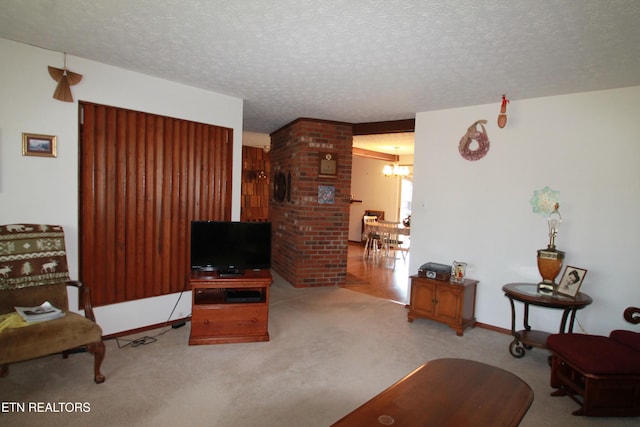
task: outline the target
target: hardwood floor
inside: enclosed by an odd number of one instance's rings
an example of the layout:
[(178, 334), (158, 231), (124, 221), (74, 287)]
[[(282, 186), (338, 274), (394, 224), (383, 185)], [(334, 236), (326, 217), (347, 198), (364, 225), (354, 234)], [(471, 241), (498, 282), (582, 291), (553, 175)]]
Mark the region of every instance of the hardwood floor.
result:
[(344, 288), (397, 302), (403, 304), (407, 304), (409, 295), (409, 251), (405, 260), (399, 252), (395, 261), (381, 257), (377, 260), (371, 259), (363, 259), (364, 245), (353, 242), (349, 242), (347, 265), (347, 282)]

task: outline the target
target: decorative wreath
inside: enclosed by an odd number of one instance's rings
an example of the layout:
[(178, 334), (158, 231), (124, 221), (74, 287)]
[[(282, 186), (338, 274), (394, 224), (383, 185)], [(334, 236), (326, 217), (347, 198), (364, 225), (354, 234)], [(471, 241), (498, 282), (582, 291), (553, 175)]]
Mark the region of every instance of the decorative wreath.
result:
[[(488, 121), (484, 120), (479, 120), (470, 126), (465, 134), (459, 142), (459, 152), (464, 159), (471, 161), (479, 160), (485, 156), (489, 150), (490, 144), (484, 125)], [(473, 150), (469, 148), (473, 141), (478, 142), (478, 147)], [(476, 128), (479, 124), (482, 130), (480, 131)]]

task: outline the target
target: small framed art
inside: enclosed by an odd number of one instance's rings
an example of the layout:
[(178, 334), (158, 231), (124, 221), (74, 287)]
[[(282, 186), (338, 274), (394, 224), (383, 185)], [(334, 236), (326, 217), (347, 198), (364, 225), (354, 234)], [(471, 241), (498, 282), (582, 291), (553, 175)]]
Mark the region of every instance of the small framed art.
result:
[(570, 296), (575, 297), (579, 291), (581, 285), (587, 272), (587, 270), (571, 266), (567, 266), (563, 274), (560, 282), (557, 287), (556, 292), (562, 294)]
[(23, 133), (22, 136), (22, 152), (23, 156), (57, 157), (56, 136), (39, 134)]
[(320, 185), (318, 188), (318, 204), (334, 204), (335, 198), (335, 186), (331, 186)]

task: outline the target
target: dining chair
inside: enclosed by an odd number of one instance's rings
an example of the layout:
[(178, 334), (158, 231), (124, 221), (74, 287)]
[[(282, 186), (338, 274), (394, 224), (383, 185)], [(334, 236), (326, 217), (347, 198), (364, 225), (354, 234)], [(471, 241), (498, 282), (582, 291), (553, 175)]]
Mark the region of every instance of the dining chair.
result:
[(364, 233), (366, 237), (365, 248), (364, 247), (363, 258), (367, 260), (371, 254), (375, 260), (380, 252), (381, 242), (381, 238), (380, 234), (376, 231), (377, 220), (377, 216), (369, 216), (365, 215), (363, 218), (364, 226)]

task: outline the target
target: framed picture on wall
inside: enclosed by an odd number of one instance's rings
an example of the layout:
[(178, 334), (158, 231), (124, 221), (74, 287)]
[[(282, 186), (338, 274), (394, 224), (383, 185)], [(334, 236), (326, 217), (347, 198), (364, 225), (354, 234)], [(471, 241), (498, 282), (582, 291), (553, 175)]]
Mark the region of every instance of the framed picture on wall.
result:
[(333, 153), (321, 153), (320, 158), (319, 167), (319, 171), (318, 176), (328, 178), (337, 178), (337, 156)]
[(22, 155), (25, 156), (53, 157), (57, 157), (56, 136), (28, 133), (22, 133)]
[(318, 204), (334, 204), (335, 198), (335, 187), (331, 186), (320, 185), (318, 188)]
[(556, 291), (561, 294), (564, 294), (573, 297), (575, 297), (579, 291), (581, 285), (587, 272), (587, 270), (571, 266), (567, 266), (564, 272)]

